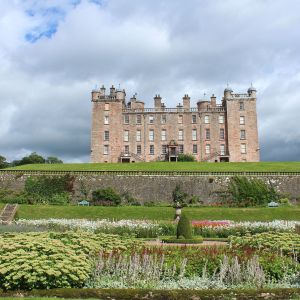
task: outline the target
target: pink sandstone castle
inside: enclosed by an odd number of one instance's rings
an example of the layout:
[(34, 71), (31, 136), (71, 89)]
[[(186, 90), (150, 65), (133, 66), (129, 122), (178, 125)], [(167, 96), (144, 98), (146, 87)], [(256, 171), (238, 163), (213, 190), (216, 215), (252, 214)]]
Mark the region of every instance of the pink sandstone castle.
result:
[(132, 162), (165, 160), (170, 161), (177, 161), (179, 153), (192, 154), (197, 161), (226, 162), (256, 162), (260, 160), (258, 137), (256, 105), (256, 89), (252, 86), (248, 89), (247, 93), (237, 94), (229, 87), (225, 88), (221, 104), (217, 104), (216, 98), (213, 94), (209, 100), (199, 100), (196, 107), (190, 107), (190, 97), (186, 94), (183, 98), (183, 103), (178, 105), (174, 108), (166, 108), (159, 94), (154, 97), (154, 108), (145, 108), (144, 102), (140, 101), (134, 95), (127, 103), (125, 90), (110, 88), (110, 92), (106, 95), (106, 90), (103, 85), (99, 90), (92, 90), (92, 102), (93, 106), (91, 138), (91, 162)]

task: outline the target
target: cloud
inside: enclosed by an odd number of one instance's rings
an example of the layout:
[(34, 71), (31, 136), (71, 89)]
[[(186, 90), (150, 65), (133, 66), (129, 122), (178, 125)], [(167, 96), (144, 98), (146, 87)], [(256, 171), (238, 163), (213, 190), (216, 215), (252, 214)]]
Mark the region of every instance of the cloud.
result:
[(97, 84), (121, 84), (129, 97), (135, 92), (151, 107), (153, 94), (160, 93), (168, 106), (176, 106), (184, 93), (189, 93), (194, 103), (205, 94), (215, 93), (220, 100), (227, 81), (236, 92), (245, 92), (252, 81), (258, 91), (258, 108), (261, 151), (263, 160), (300, 160), (299, 142), (300, 129), (297, 123), (297, 114), (299, 110), (300, 50), (299, 14), (300, 2), (295, 0), (280, 1), (260, 0), (223, 1), (193, 0), (161, 0), (113, 0), (93, 1), (83, 0), (7, 1), (0, 3), (0, 124), (1, 154), (11, 159), (18, 158), (26, 152), (35, 151), (47, 155), (57, 155), (69, 161), (88, 161), (91, 117), (90, 91)]

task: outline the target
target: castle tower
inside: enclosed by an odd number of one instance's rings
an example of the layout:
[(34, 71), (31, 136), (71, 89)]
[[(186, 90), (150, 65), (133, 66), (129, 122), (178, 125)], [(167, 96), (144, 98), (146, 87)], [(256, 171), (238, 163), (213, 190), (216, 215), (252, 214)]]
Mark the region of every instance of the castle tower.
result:
[(110, 87), (110, 95), (105, 95), (105, 87), (103, 86), (98, 90), (92, 90), (92, 120), (91, 143), (91, 162), (117, 162), (114, 158), (119, 156), (119, 146), (122, 146), (123, 141), (122, 136), (122, 126), (123, 122), (122, 115), (123, 106), (125, 102), (125, 91), (115, 90), (114, 86)]
[(224, 95), (223, 102), (226, 107), (226, 120), (227, 118), (226, 127), (227, 145), (230, 157), (230, 161), (242, 161), (258, 162), (260, 159), (258, 137), (258, 135), (256, 105), (256, 90), (252, 85), (248, 90), (248, 92), (243, 94), (237, 94), (233, 93), (232, 89), (228, 87), (224, 90)]

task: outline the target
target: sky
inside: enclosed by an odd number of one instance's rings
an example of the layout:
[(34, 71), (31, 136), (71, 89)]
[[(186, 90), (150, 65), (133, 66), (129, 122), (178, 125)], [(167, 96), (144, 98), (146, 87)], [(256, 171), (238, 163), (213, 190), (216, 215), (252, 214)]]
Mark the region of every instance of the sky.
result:
[(0, 0), (0, 153), (9, 161), (20, 158), (34, 151), (45, 156), (57, 156), (67, 162), (89, 162), (90, 147), (91, 109), (90, 91), (103, 84), (108, 88), (113, 84), (125, 89), (128, 99), (136, 92), (139, 99), (145, 101), (147, 107), (153, 107), (153, 96), (159, 93), (167, 107), (175, 107), (186, 93), (190, 95), (193, 106), (200, 99), (215, 94), (219, 102), (228, 83), (235, 93), (245, 93), (251, 84), (257, 89), (257, 107), (261, 161), (300, 161), (300, 0), (100, 0)]

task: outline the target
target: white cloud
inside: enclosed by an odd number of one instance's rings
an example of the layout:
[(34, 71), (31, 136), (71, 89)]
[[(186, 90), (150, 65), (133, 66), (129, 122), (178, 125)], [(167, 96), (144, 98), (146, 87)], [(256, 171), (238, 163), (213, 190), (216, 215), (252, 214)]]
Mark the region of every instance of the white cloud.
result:
[[(215, 93), (220, 99), (227, 82), (237, 91), (245, 91), (252, 81), (258, 90), (259, 133), (263, 159), (283, 160), (300, 159), (300, 152), (297, 148), (300, 132), (297, 122), (299, 108), (300, 46), (299, 17), (300, 2), (296, 0), (283, 1), (259, 0), (223, 1), (169, 0), (106, 0), (98, 4), (86, 0), (6, 1), (0, 2), (0, 99), (1, 109), (0, 118), (1, 154), (11, 158), (18, 157), (27, 151), (35, 151), (45, 154), (57, 155), (69, 161), (88, 160), (89, 150), (90, 110), (90, 90), (97, 84), (119, 84), (126, 89), (129, 97), (136, 92), (150, 107), (154, 93), (160, 93), (168, 106), (175, 106), (184, 94), (189, 92), (194, 103), (205, 93), (209, 94)], [(31, 33), (35, 38), (29, 42), (25, 37)]]

